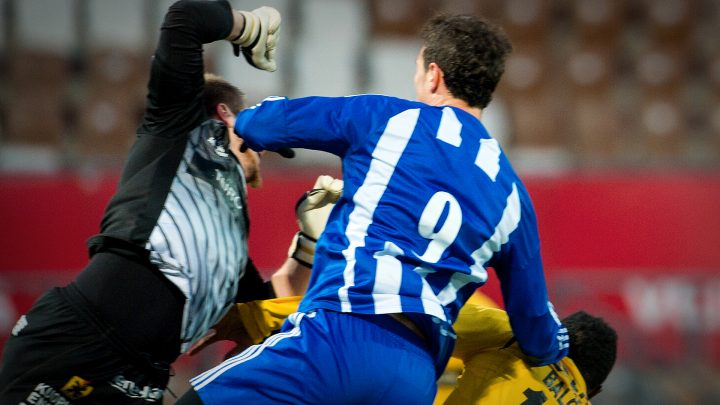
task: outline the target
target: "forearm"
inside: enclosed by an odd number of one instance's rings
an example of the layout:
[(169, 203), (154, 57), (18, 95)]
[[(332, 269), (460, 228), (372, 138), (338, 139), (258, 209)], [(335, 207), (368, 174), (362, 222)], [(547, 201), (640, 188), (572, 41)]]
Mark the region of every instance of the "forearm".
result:
[[(516, 296), (505, 301), (508, 314), (513, 333), (517, 340), (519, 346), (523, 352), (534, 365), (543, 365), (553, 363), (559, 360), (567, 354), (567, 348), (562, 347), (562, 342), (558, 340), (563, 335), (567, 335), (560, 329), (564, 329), (557, 318), (550, 303), (546, 298), (541, 304), (532, 304), (524, 300), (535, 293), (528, 293), (523, 297)], [(519, 305), (518, 300), (525, 301), (525, 305)]]
[(252, 260), (249, 257), (243, 275), (238, 284), (238, 288), (235, 302), (246, 302), (256, 300), (270, 299), (275, 297), (271, 283), (264, 280)]
[(277, 297), (286, 297), (303, 295), (306, 291), (311, 273), (311, 269), (301, 264), (296, 260), (292, 258), (288, 258), (278, 270), (271, 276), (271, 280), (273, 288)]
[(541, 316), (531, 318), (517, 315), (511, 317), (511, 323), (513, 332), (517, 339), (519, 347), (528, 358), (528, 362), (536, 366), (554, 363), (566, 356), (568, 352), (568, 343), (567, 332), (563, 326), (557, 322), (556, 316), (549, 312)]
[(273, 151), (283, 148), (302, 148), (323, 151), (342, 156), (351, 143), (349, 139), (348, 123), (340, 117), (346, 101), (346, 97), (309, 97), (294, 99), (279, 98), (273, 97), (263, 101), (259, 106), (247, 109), (238, 114), (234, 130), (252, 149)]
[(527, 355), (530, 361), (536, 365), (542, 365), (556, 362), (567, 354), (567, 347), (563, 347), (567, 334), (559, 320), (549, 300), (539, 251), (524, 263), (515, 263), (509, 266), (507, 270), (497, 273), (501, 281), (501, 288), (505, 305), (513, 332), (523, 353)]
[(200, 97), (204, 86), (203, 44), (225, 39), (235, 29), (236, 21), (228, 3), (217, 1), (192, 1), (184, 0), (175, 3), (169, 8), (162, 25), (156, 50), (152, 59), (145, 114), (139, 133), (156, 135), (165, 138), (172, 138), (184, 136), (206, 118)]
[(150, 87), (150, 97), (154, 97), (158, 104), (186, 102), (193, 99), (202, 91), (204, 71), (202, 49), (203, 44), (209, 43), (229, 37), (231, 33), (242, 28), (232, 12), (229, 3), (217, 1), (182, 0), (175, 3), (169, 8), (162, 26), (159, 40), (152, 65)]

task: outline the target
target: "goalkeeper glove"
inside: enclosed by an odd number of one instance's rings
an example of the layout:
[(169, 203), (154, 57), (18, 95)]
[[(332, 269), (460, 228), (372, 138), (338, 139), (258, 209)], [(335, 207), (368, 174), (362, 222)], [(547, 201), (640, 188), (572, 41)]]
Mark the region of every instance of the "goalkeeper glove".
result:
[(336, 201), (340, 198), (343, 188), (343, 181), (327, 175), (321, 175), (317, 179), (312, 189), (301, 196), (296, 205), (296, 217), (300, 230), (295, 236), (289, 250), (288, 255), (308, 267), (312, 267), (316, 242), (324, 230), (330, 213)]
[(281, 19), (279, 12), (273, 8), (264, 6), (251, 11), (253, 12), (240, 11), (244, 18), (244, 26), (242, 31), (239, 36), (229, 41), (233, 44), (233, 49), (235, 56), (239, 56), (240, 49), (248, 63), (257, 68), (269, 71), (275, 71), (277, 67), (275, 59), (275, 51), (279, 38)]

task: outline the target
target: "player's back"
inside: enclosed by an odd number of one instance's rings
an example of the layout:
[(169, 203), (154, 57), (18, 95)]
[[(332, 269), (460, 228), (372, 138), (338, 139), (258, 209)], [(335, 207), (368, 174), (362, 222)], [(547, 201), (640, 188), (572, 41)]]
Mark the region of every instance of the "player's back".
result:
[(373, 313), (417, 312), (430, 314), (452, 322), (462, 304), (487, 277), (485, 267), (518, 224), (522, 201), (529, 202), (523, 187), (497, 143), (475, 117), (457, 108), (428, 106), (424, 104), (380, 96), (360, 96), (352, 111), (362, 111), (364, 115), (348, 118), (357, 134), (343, 161), (344, 194), (331, 215), (329, 224), (318, 245), (312, 283), (301, 310), (319, 307), (350, 312)]

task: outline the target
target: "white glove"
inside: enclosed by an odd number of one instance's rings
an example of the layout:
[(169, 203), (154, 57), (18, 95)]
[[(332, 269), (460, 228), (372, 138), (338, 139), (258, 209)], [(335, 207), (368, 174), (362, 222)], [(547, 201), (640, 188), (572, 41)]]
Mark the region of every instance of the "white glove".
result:
[(275, 71), (277, 67), (275, 59), (275, 52), (279, 36), (281, 17), (279, 12), (275, 9), (271, 7), (264, 6), (251, 11), (253, 12), (239, 11), (244, 16), (245, 24), (243, 30), (239, 36), (231, 41), (234, 46), (235, 55), (238, 56), (241, 47), (245, 59), (253, 66), (257, 68), (269, 71)]
[(317, 178), (312, 190), (303, 194), (296, 204), (296, 217), (300, 231), (295, 236), (289, 250), (288, 255), (294, 258), (307, 267), (312, 267), (316, 242), (324, 230), (330, 213), (336, 202), (341, 197), (344, 182), (327, 175), (322, 175)]

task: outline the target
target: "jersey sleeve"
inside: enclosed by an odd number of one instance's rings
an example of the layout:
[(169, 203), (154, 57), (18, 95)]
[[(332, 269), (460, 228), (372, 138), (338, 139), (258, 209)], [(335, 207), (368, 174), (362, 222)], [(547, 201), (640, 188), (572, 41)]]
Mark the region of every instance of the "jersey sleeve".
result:
[(385, 123), (389, 117), (412, 106), (412, 102), (382, 95), (360, 95), (343, 97), (309, 97), (290, 99), (279, 97), (270, 97), (254, 107), (245, 110), (238, 115), (234, 129), (236, 134), (245, 140), (251, 149), (273, 151), (283, 148), (302, 148), (329, 152), (342, 158), (352, 146), (363, 142)]
[(523, 201), (519, 228), (510, 235), (510, 243), (504, 245), (502, 253), (497, 261), (492, 263), (500, 282), (501, 290), (512, 330), (522, 351), (534, 365), (544, 365), (556, 362), (568, 354), (568, 334), (556, 314), (549, 300), (540, 251), (540, 244), (535, 213), (527, 193), (523, 190), (521, 200)]
[(244, 273), (238, 284), (237, 294), (236, 292), (235, 302), (239, 303), (256, 300), (275, 298), (275, 293), (270, 282), (263, 279), (251, 258), (248, 258)]
[(146, 109), (140, 133), (149, 133), (165, 137), (184, 136), (201, 121), (204, 115), (201, 98), (204, 82), (203, 45), (226, 38), (232, 30), (233, 20), (230, 4), (225, 1), (212, 1), (180, 0), (169, 8), (162, 25), (158, 42), (151, 64)]
[(253, 150), (268, 150), (272, 151), (286, 147), (319, 150), (342, 156), (351, 144), (354, 131), (349, 131), (344, 118), (345, 98), (311, 97), (292, 99), (273, 97), (265, 100), (261, 103), (242, 112), (238, 115), (234, 130)]
[(291, 314), (297, 311), (301, 297), (299, 296), (276, 298), (274, 299), (253, 301), (245, 303), (237, 304), (238, 313), (240, 314), (240, 320), (247, 332), (248, 336), (254, 344), (258, 344), (267, 337), (280, 329), (285, 319)]

